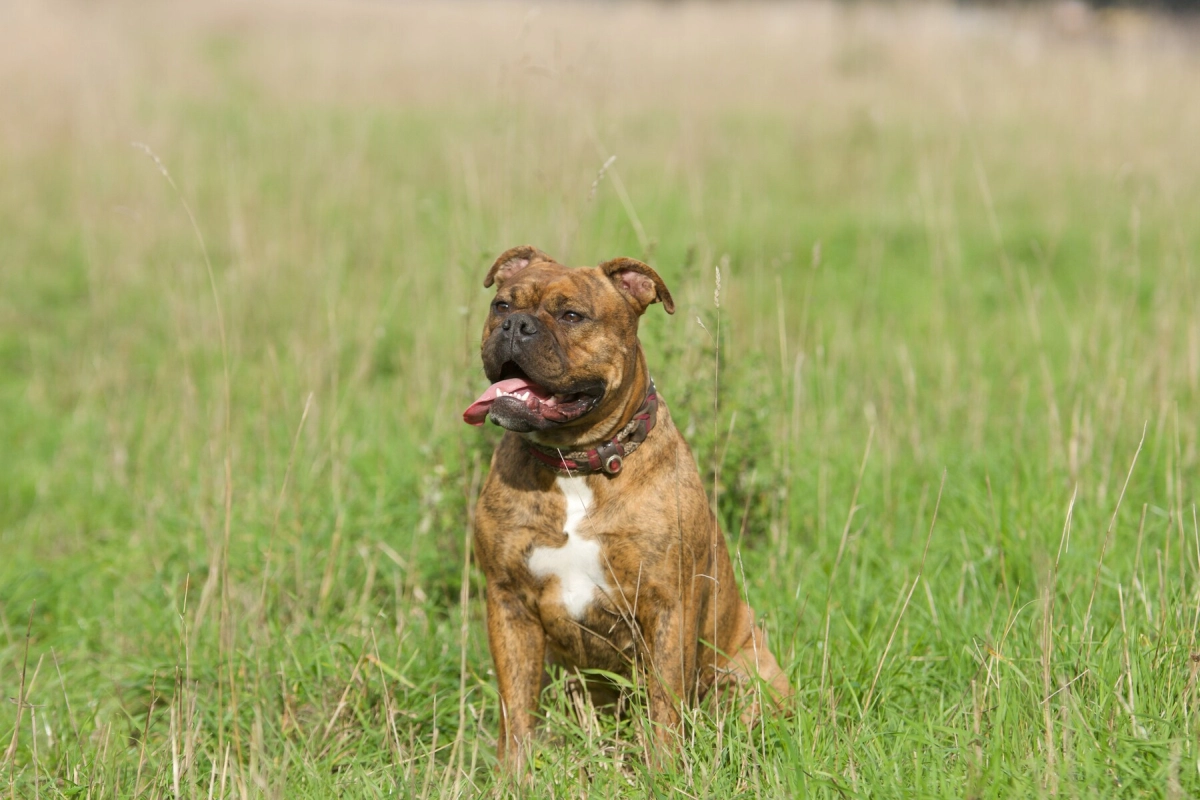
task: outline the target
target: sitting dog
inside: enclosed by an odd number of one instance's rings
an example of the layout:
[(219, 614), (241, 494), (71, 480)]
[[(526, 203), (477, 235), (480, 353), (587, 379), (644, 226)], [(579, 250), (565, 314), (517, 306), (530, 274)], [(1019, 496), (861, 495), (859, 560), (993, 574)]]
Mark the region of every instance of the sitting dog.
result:
[(775, 703), (791, 693), (790, 686), (739, 592), (725, 539), (711, 510), (694, 459), (650, 377), (637, 333), (641, 315), (655, 302), (674, 313), (672, 294), (652, 268), (632, 258), (618, 258), (593, 267), (567, 268), (533, 246), (519, 246), (500, 255), (487, 274), (483, 286), (498, 288), (483, 330), (482, 361), (491, 386), (462, 414), (465, 422), (479, 426), (487, 419), (508, 430), (496, 449), (478, 502), (474, 535), (476, 558), (486, 576), (487, 630), (502, 706), (497, 759), (518, 768), (526, 757), (547, 661), (573, 669), (594, 669), (644, 678), (649, 698), (649, 716), (659, 743), (669, 748), (681, 721), (681, 704), (700, 700), (716, 683), (761, 678)]

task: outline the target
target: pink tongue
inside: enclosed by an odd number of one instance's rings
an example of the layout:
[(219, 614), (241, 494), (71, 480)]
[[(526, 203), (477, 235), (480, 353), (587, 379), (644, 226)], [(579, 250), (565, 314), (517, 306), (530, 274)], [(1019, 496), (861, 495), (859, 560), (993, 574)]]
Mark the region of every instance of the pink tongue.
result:
[(486, 420), (489, 410), (501, 391), (511, 394), (526, 391), (540, 399), (549, 399), (544, 389), (521, 378), (510, 378), (493, 384), (474, 402), (463, 412), (463, 421), (471, 425), (482, 426)]

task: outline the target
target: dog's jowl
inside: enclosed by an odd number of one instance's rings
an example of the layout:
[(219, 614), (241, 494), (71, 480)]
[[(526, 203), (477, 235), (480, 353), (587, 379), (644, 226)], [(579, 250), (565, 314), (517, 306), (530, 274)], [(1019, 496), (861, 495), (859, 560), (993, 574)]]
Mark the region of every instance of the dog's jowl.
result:
[[(637, 334), (640, 317), (652, 303), (674, 312), (671, 294), (653, 268), (624, 257), (592, 267), (567, 268), (536, 248), (522, 245), (500, 255), (483, 282), (498, 288), (483, 331), (482, 361), (490, 386), (463, 414), (465, 422), (480, 426), (488, 419), (508, 430), (497, 447), (477, 507), (475, 541), (477, 559), (487, 578), (487, 628), (501, 698), (500, 760), (512, 766), (522, 764), (531, 734), (546, 662), (629, 675), (638, 670), (649, 691), (649, 716), (660, 744), (670, 748), (680, 721), (680, 705), (701, 700), (715, 684), (761, 678), (773, 702), (792, 691), (737, 587), (725, 540), (710, 509), (696, 465), (649, 373)], [(600, 701), (608, 694), (591, 680), (587, 685)]]

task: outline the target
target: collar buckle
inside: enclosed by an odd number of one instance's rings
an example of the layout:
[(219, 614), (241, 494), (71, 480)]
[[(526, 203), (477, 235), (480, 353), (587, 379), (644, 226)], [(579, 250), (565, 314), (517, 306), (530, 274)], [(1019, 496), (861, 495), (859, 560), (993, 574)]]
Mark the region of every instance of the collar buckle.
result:
[(623, 466), (623, 456), (625, 451), (618, 437), (596, 448), (596, 460), (600, 469), (608, 475), (614, 475), (620, 472)]

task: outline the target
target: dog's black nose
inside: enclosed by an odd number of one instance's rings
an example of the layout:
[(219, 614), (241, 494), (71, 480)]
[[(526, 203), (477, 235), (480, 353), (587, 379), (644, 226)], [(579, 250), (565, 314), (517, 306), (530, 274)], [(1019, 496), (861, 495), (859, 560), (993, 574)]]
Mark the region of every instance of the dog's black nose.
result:
[(538, 334), (540, 330), (537, 320), (532, 315), (521, 313), (511, 315), (502, 323), (502, 329), (507, 332), (514, 332), (522, 338), (531, 338)]

